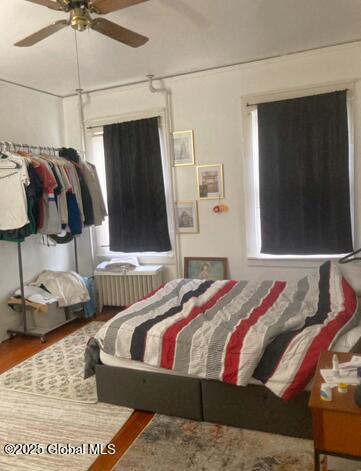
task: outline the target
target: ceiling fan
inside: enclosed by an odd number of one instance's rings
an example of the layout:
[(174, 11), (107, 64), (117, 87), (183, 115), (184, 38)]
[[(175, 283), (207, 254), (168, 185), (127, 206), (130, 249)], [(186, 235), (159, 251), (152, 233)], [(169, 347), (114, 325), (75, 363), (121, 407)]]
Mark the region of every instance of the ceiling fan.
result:
[(59, 20), (16, 43), (15, 46), (22, 47), (27, 47), (32, 46), (53, 34), (70, 25), (75, 31), (83, 31), (88, 29), (92, 29), (102, 34), (122, 43), (135, 48), (143, 45), (150, 39), (110, 21), (104, 18), (91, 18), (92, 13), (101, 15), (109, 13), (141, 3), (149, 0), (25, 0), (33, 3), (47, 7), (53, 10), (68, 12), (70, 15), (69, 20)]

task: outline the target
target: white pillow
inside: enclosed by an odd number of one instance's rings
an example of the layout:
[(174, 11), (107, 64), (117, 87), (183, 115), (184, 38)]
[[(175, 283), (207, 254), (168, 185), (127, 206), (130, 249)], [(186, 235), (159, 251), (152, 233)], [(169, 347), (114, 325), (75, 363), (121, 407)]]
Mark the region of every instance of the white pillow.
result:
[(354, 261), (344, 264), (340, 264), (341, 272), (343, 276), (354, 290), (356, 292), (357, 296), (361, 296), (361, 261)]

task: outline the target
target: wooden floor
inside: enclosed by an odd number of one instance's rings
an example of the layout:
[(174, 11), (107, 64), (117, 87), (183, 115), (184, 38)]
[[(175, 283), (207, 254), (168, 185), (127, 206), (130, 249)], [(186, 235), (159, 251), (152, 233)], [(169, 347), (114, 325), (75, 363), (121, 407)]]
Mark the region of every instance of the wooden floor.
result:
[[(47, 348), (86, 324), (92, 321), (106, 321), (120, 310), (109, 309), (103, 314), (95, 316), (90, 320), (78, 319), (54, 331), (47, 335), (47, 341), (43, 344), (39, 339), (30, 337), (18, 336), (10, 340), (0, 343), (0, 374), (13, 367), (35, 354)], [(131, 416), (126, 423), (116, 434), (110, 442), (115, 445), (116, 452), (112, 455), (100, 455), (89, 469), (90, 471), (105, 471), (112, 470), (122, 456), (147, 425), (152, 419), (155, 414), (139, 411), (135, 411)]]

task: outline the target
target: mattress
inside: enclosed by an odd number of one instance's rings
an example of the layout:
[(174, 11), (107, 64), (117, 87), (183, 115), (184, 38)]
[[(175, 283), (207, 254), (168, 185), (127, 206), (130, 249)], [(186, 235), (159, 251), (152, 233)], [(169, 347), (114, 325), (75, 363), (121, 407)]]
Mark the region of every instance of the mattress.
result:
[[(103, 364), (107, 366), (117, 367), (124, 368), (141, 371), (151, 372), (174, 376), (188, 376), (194, 378), (199, 378), (194, 375), (185, 375), (169, 369), (153, 367), (142, 362), (127, 359), (119, 358), (115, 357), (104, 352), (100, 350), (100, 359)], [(249, 384), (264, 386), (262, 382), (254, 378), (250, 378)], [(312, 383), (311, 383), (304, 389), (307, 391), (311, 391)]]
[[(158, 373), (175, 376), (187, 376), (196, 378), (198, 376), (190, 375), (185, 375), (172, 370), (148, 365), (142, 362), (128, 359), (120, 358), (110, 355), (101, 350), (100, 353), (100, 359), (103, 365), (123, 368), (127, 368), (135, 370)], [(340, 337), (335, 343), (332, 350), (336, 352), (349, 352), (361, 337), (361, 325), (352, 329), (348, 332)], [(263, 385), (263, 383), (252, 377), (249, 382), (250, 384)], [(311, 384), (309, 384), (304, 390), (311, 391)]]
[[(100, 353), (100, 360), (104, 365), (123, 368), (127, 368), (135, 370), (150, 372), (159, 373), (174, 376), (188, 376), (194, 378), (199, 378), (198, 376), (192, 375), (186, 375), (176, 372), (176, 371), (158, 367), (151, 366), (141, 362), (128, 359), (118, 358), (113, 356), (106, 353), (101, 350)], [(254, 378), (251, 377), (250, 384), (262, 385), (264, 384)]]
[[(101, 350), (100, 353), (100, 359), (103, 364), (107, 366), (126, 368), (150, 372), (161, 373), (176, 376), (186, 376), (173, 370), (163, 368), (159, 368), (145, 364), (145, 363), (128, 359), (120, 358), (108, 354)], [(190, 375), (186, 375), (194, 378), (197, 376)]]

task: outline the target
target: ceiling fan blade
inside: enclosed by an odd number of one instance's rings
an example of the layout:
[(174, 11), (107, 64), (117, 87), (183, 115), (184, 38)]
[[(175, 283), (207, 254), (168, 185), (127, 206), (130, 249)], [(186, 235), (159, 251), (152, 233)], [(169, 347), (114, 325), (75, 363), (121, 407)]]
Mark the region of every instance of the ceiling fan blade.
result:
[(127, 45), (135, 48), (143, 45), (150, 39), (148, 38), (103, 18), (96, 18), (92, 23), (91, 28), (98, 32), (111, 38)]
[(89, 3), (89, 8), (96, 13), (101, 14), (105, 14), (109, 13), (125, 8), (141, 3), (148, 1), (149, 0), (91, 0)]
[(55, 2), (51, 0), (26, 0), (26, 1), (40, 5), (55, 10), (62, 11), (63, 9), (63, 7), (57, 2)]
[(22, 47), (28, 47), (33, 45), (39, 42), (67, 26), (68, 26), (68, 20), (60, 20), (48, 26), (31, 35), (16, 43), (15, 46)]

